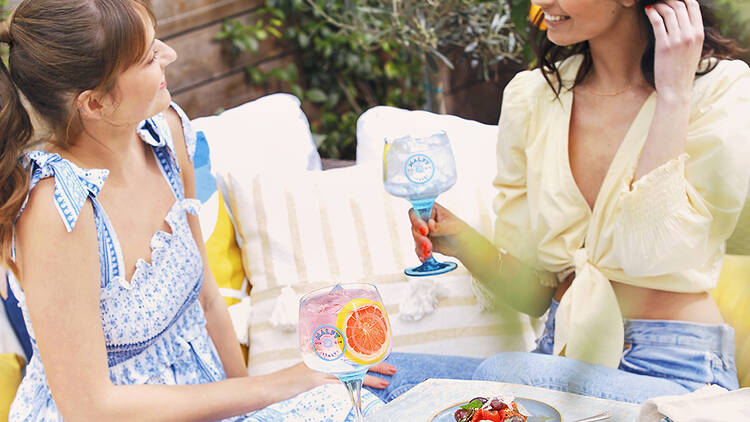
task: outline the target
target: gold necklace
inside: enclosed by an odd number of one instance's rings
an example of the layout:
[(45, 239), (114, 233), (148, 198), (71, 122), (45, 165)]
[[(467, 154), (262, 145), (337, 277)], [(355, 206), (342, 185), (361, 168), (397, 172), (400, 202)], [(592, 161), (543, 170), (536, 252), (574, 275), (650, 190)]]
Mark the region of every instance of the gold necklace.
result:
[(617, 96), (622, 94), (641, 84), (641, 81), (638, 81), (621, 89), (614, 92), (608, 93), (604, 93), (596, 91), (588, 87), (584, 87), (584, 89), (595, 95), (604, 97), (608, 97)]

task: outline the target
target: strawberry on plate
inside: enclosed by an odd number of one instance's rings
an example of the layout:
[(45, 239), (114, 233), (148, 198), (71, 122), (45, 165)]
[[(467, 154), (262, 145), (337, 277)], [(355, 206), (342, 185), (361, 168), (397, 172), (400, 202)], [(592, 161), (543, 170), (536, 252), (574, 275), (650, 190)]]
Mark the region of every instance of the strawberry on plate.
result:
[(483, 421), (494, 422), (526, 422), (528, 416), (519, 411), (518, 405), (510, 397), (493, 397), (489, 398), (481, 397), (476, 397), (466, 404), (457, 409), (454, 415), (456, 422), (479, 422)]

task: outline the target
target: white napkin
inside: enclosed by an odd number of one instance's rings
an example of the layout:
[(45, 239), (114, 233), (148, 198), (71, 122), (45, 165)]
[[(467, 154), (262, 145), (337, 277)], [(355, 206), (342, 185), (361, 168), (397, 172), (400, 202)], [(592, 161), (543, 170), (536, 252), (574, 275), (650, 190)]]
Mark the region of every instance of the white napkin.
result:
[(719, 386), (709, 385), (691, 393), (678, 396), (663, 396), (650, 399), (642, 404), (637, 421), (642, 422), (658, 422), (666, 416), (674, 422), (735, 422), (750, 421), (750, 388), (744, 388), (733, 391), (729, 391)]

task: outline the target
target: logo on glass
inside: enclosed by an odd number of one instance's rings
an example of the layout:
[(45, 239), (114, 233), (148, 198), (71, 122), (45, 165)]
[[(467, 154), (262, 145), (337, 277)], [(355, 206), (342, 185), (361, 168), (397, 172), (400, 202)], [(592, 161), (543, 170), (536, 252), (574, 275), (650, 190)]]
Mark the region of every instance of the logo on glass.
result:
[(346, 344), (342, 333), (335, 327), (328, 325), (324, 325), (317, 328), (314, 332), (312, 337), (313, 347), (316, 354), (322, 359), (328, 361), (333, 361), (342, 357), (346, 348)]
[(435, 167), (433, 161), (427, 156), (423, 154), (415, 154), (407, 160), (404, 166), (404, 170), (407, 178), (412, 182), (418, 184), (424, 184), (431, 180), (435, 172)]

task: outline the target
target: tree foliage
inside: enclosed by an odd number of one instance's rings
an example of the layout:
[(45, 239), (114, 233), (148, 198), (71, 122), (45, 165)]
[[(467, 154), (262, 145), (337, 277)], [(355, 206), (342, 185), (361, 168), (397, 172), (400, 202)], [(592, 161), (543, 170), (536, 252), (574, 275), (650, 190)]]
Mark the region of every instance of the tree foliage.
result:
[(431, 70), (437, 70), (437, 63), (441, 62), (452, 69), (456, 60), (468, 60), (473, 68), (478, 69), (481, 77), (489, 79), (497, 64), (506, 61), (521, 61), (524, 43), (514, 24), (514, 16), (521, 27), (525, 26), (529, 1), (516, 1), (512, 4), (505, 0), (350, 0), (343, 2), (327, 0), (306, 0), (318, 13), (343, 31), (351, 33), (363, 34), (364, 46), (384, 40), (397, 45), (425, 59)]
[(283, 80), (291, 93), (317, 108), (308, 113), (320, 152), (324, 157), (354, 159), (356, 145), (356, 120), (362, 112), (378, 104), (413, 109), (424, 108), (430, 86), (426, 83), (425, 74), (442, 63), (451, 68), (456, 60), (468, 60), (481, 77), (489, 78), (494, 65), (504, 60), (518, 60), (523, 48), (522, 37), (512, 29), (514, 17), (525, 21), (527, 13), (513, 15), (510, 11), (520, 8), (528, 9), (529, 0), (517, 0), (513, 8), (504, 0), (266, 0), (265, 6), (258, 9), (255, 23), (247, 25), (235, 20), (226, 21), (216, 38), (230, 44), (232, 52), (259, 51), (260, 42), (271, 37), (279, 38), (296, 50), (296, 61), (288, 66), (266, 71), (259, 66), (250, 66), (246, 70), (250, 82), (257, 85)]
[(269, 37), (278, 38), (295, 50), (295, 62), (266, 72), (258, 65), (245, 68), (251, 84), (262, 85), (275, 80), (284, 82), (290, 92), (314, 108), (306, 111), (311, 120), (311, 127), (322, 156), (330, 158), (354, 159), (356, 148), (356, 120), (362, 112), (377, 105), (387, 105), (406, 108), (420, 108), (424, 101), (424, 89), (421, 83), (421, 68), (418, 58), (391, 42), (382, 40), (363, 50), (365, 34), (347, 33), (328, 22), (303, 0), (267, 0), (265, 7), (258, 10), (256, 24), (245, 25), (237, 21), (226, 21), (216, 38), (230, 43), (234, 52), (258, 51), (259, 43)]
[[(738, 41), (739, 45), (747, 49), (750, 47), (750, 0), (718, 0), (715, 5), (714, 11), (720, 24), (720, 30), (723, 35), (730, 37)], [(750, 64), (750, 51), (747, 50), (742, 53), (741, 58)]]

